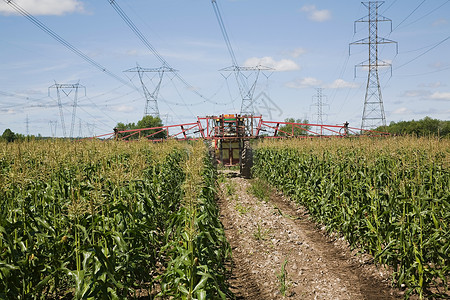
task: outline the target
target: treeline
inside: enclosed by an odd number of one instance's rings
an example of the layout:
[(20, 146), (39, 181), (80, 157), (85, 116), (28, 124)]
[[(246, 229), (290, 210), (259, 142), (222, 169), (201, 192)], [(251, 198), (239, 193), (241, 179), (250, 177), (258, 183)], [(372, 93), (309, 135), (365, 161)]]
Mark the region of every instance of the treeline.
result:
[[(292, 134), (295, 136), (299, 136), (308, 135), (308, 130), (310, 130), (312, 126), (306, 125), (298, 125), (293, 126), (292, 124), (288, 124), (281, 126), (279, 129), (278, 136), (289, 136), (287, 135)], [(290, 123), (294, 123), (307, 124), (310, 122), (306, 119), (302, 120), (303, 119), (286, 118), (283, 122)]]
[(10, 142), (19, 141), (24, 141), (35, 140), (46, 139), (46, 137), (42, 137), (39, 133), (37, 136), (33, 135), (26, 135), (18, 133), (14, 133), (11, 129), (7, 128), (8, 129), (5, 129), (3, 133), (0, 137), (0, 141)]
[(409, 121), (391, 122), (389, 126), (385, 127), (379, 127), (375, 130), (382, 131), (397, 135), (412, 135), (420, 137), (433, 135), (443, 137), (450, 137), (450, 121), (444, 121), (436, 119), (433, 119), (429, 117), (425, 117), (425, 118), (417, 121), (413, 120)]
[[(140, 120), (136, 123), (129, 123), (125, 124), (123, 123), (118, 123), (115, 128), (115, 130), (122, 131), (132, 130), (139, 129), (147, 128), (162, 127), (163, 123), (159, 117), (155, 117), (147, 115)], [(133, 134), (133, 132), (127, 133), (120, 133), (118, 137), (122, 137), (129, 136), (128, 139), (137, 139), (148, 136), (152, 139), (158, 139), (166, 137), (166, 131), (162, 131), (158, 129), (148, 130), (142, 131), (138, 134)]]
[[(119, 122), (114, 129), (118, 131), (123, 131), (139, 129), (148, 128), (160, 127), (164, 126), (160, 118), (147, 115), (140, 120), (136, 123), (123, 123)], [(36, 135), (25, 135), (20, 133), (16, 133), (7, 127), (0, 136), (0, 141), (9, 142), (39, 140), (50, 139), (53, 137), (45, 137), (40, 134)], [(127, 139), (138, 139), (142, 137), (147, 137), (147, 136), (151, 139), (160, 139), (166, 137), (166, 131), (158, 129), (151, 130), (146, 130), (139, 133), (141, 134), (133, 134), (133, 132), (128, 133), (126, 132), (118, 134), (118, 137), (124, 137), (130, 135)], [(66, 139), (71, 140), (80, 138), (63, 138), (59, 137), (58, 139)]]

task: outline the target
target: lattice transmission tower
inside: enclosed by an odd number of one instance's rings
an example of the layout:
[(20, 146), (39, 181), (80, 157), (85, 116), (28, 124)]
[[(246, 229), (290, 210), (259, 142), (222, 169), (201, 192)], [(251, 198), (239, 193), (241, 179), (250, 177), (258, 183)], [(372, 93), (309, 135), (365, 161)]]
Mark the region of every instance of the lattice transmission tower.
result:
[[(230, 40), (221, 14), (216, 0), (211, 0), (212, 5), (228, 50), (232, 62), (232, 66), (219, 70), (222, 71), (233, 72), (235, 76), (239, 90), (240, 95), (242, 100), (240, 112), (241, 115), (253, 115), (255, 110), (254, 107), (254, 101), (253, 97), (257, 84), (259, 76), (261, 71), (272, 71), (274, 68), (258, 65), (253, 67), (243, 66), (239, 66)], [(250, 80), (252, 73), (254, 76), (254, 80)], [(244, 75), (249, 72), (250, 75)]]
[(56, 133), (57, 125), (57, 121), (49, 121), (49, 124), (51, 132), (52, 137), (55, 137)]
[(62, 92), (68, 99), (74, 90), (72, 106), (72, 115), (71, 122), (70, 133), (69, 137), (73, 137), (74, 126), (75, 124), (76, 112), (78, 97), (78, 89), (84, 89), (86, 95), (86, 90), (84, 86), (78, 83), (74, 84), (59, 84), (55, 82), (55, 84), (49, 87), (49, 97), (50, 95), (50, 89), (56, 89), (57, 94), (57, 98), (60, 116), (61, 121), (61, 125), (63, 133), (63, 137), (67, 137), (66, 129), (65, 125), (63, 109), (61, 94)]
[[(139, 66), (127, 70), (124, 72), (137, 72), (143, 91), (146, 102), (145, 106), (144, 115), (145, 116), (149, 115), (155, 117), (160, 118), (160, 115), (157, 101), (159, 92), (163, 78), (165, 72), (176, 72), (176, 70), (170, 67), (164, 66), (157, 68), (143, 68)], [(158, 79), (152, 92), (149, 91), (145, 83), (144, 76), (146, 72), (158, 73)]]
[(26, 125), (26, 135), (29, 136), (29, 118), (27, 114), (25, 123)]
[(397, 42), (381, 37), (378, 34), (379, 22), (391, 22), (391, 32), (392, 30), (392, 21), (389, 19), (379, 14), (379, 8), (385, 1), (369, 1), (361, 3), (368, 8), (369, 14), (355, 22), (354, 30), (356, 34), (356, 24), (363, 22), (368, 23), (369, 36), (363, 39), (354, 42), (349, 45), (368, 45), (369, 53), (369, 59), (356, 66), (366, 68), (368, 71), (368, 75), (362, 120), (361, 129), (371, 129), (380, 126), (386, 126), (386, 121), (378, 71), (380, 67), (387, 67), (391, 68), (391, 64), (379, 59), (379, 52), (378, 45), (385, 44), (395, 43), (397, 46)]
[(324, 106), (328, 106), (328, 104), (326, 104), (326, 98), (327, 96), (323, 94), (323, 88), (317, 88), (316, 91), (316, 95), (313, 96), (313, 101), (316, 101), (311, 105), (317, 107), (317, 113), (316, 124), (323, 125), (323, 108)]

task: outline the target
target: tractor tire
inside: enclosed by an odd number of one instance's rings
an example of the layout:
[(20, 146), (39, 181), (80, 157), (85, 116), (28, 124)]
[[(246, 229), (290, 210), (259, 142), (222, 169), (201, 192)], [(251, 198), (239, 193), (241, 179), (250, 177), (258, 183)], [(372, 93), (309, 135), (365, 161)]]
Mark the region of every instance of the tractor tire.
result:
[(241, 176), (247, 179), (250, 179), (252, 174), (251, 175), (251, 170), (253, 166), (253, 154), (252, 150), (250, 146), (250, 142), (248, 141), (244, 141), (244, 146), (242, 150), (241, 163)]

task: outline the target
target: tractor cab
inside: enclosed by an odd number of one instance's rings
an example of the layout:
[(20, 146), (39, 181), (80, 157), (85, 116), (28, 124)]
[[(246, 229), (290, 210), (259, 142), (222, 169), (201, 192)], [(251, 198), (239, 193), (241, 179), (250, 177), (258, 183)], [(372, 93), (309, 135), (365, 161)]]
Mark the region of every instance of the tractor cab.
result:
[(245, 134), (245, 129), (244, 118), (238, 115), (234, 114), (225, 114), (214, 118), (214, 136), (220, 138), (225, 137), (229, 138), (230, 137), (243, 137)]

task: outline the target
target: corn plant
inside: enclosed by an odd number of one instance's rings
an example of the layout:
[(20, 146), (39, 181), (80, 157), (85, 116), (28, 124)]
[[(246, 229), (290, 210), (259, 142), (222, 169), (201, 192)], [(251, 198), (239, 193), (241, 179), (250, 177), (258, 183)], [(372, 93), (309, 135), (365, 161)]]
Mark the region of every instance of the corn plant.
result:
[(335, 139), (270, 142), (265, 142), (255, 153), (255, 173), (275, 186), (309, 209), (312, 216), (329, 230), (341, 233), (352, 246), (360, 248), (373, 255), (377, 263), (388, 265), (394, 269), (393, 280), (398, 285), (406, 285), (407, 289), (406, 297), (416, 292), (420, 297), (448, 296), (448, 280), (450, 273), (450, 258), (448, 254), (450, 249), (450, 171), (450, 141), (430, 138), (400, 138), (380, 140), (359, 138), (355, 140), (339, 140)]
[[(151, 144), (144, 142), (125, 143), (117, 142), (86, 141), (74, 143), (55, 140), (25, 143), (0, 143), (0, 252), (0, 299), (30, 299), (71, 297), (75, 299), (121, 299), (133, 297), (144, 289), (151, 297), (167, 286), (179, 286), (173, 283), (181, 279), (172, 277), (174, 282), (167, 282), (168, 274), (177, 261), (183, 261), (176, 253), (183, 241), (190, 243), (188, 247), (181, 247), (188, 258), (190, 295), (200, 298), (204, 295), (223, 295), (226, 291), (223, 263), (229, 252), (214, 202), (216, 172), (203, 156), (196, 155), (199, 166), (199, 187), (193, 186), (191, 206), (187, 205), (185, 182), (189, 170), (184, 169), (190, 146), (175, 143)], [(210, 240), (214, 240), (214, 244), (208, 244)]]
[(170, 254), (171, 259), (166, 272), (162, 277), (162, 291), (158, 296), (169, 296), (178, 299), (225, 299), (231, 295), (226, 284), (226, 275), (225, 263), (230, 257), (230, 248), (225, 236), (223, 227), (220, 222), (218, 209), (215, 203), (217, 173), (208, 156), (207, 151), (202, 143), (197, 143), (189, 150), (190, 154), (184, 168), (186, 175), (182, 205), (176, 217), (179, 225), (185, 223), (174, 231), (177, 237), (170, 246)]

